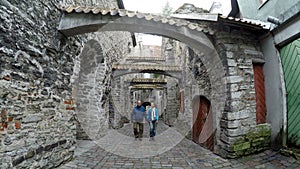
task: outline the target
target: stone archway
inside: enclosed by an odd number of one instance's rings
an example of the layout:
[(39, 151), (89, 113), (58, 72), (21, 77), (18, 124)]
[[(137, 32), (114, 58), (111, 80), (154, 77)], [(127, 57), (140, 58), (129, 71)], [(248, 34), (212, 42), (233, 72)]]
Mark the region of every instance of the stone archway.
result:
[[(206, 65), (212, 86), (211, 100), (212, 106), (212, 110), (215, 114), (214, 117), (216, 118), (214, 126), (217, 130), (216, 131), (220, 133), (219, 124), (224, 107), (226, 96), (225, 72), (223, 66), (222, 60), (211, 41), (206, 34), (213, 34), (213, 31), (205, 25), (200, 25), (183, 20), (171, 18), (169, 19), (157, 16), (147, 15), (136, 13), (130, 13), (123, 10), (101, 11), (100, 9), (86, 8), (88, 9), (79, 8), (75, 9), (71, 7), (66, 9), (59, 26), (60, 31), (67, 36), (71, 36), (90, 32), (103, 31), (124, 31), (144, 33), (159, 35), (172, 38), (180, 41), (197, 51), (201, 51), (203, 53), (202, 62)], [(215, 149), (216, 153), (219, 150)]]

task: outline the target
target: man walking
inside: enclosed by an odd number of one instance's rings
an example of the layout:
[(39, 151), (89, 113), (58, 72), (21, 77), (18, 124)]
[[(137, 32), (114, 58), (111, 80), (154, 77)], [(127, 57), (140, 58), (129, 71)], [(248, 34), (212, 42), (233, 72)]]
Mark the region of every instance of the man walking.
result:
[(140, 141), (142, 140), (144, 125), (144, 123), (146, 115), (146, 111), (144, 107), (140, 105), (142, 105), (142, 104), (140, 100), (139, 101), (138, 99), (137, 104), (133, 109), (131, 116), (131, 121), (133, 124), (133, 128), (135, 139), (135, 140), (139, 139)]

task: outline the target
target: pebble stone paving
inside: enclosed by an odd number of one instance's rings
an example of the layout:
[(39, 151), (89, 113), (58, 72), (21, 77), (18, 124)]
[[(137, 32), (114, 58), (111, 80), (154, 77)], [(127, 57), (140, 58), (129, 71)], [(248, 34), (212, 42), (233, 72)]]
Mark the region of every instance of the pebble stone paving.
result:
[[(75, 158), (71, 161), (58, 168), (65, 169), (109, 169), (126, 168), (134, 169), (138, 168), (145, 169), (153, 168), (170, 169), (209, 169), (213, 168), (230, 169), (234, 168), (235, 169), (300, 169), (300, 161), (292, 157), (284, 156), (277, 152), (269, 150), (256, 154), (236, 159), (225, 159), (217, 155), (187, 139), (183, 139), (180, 143), (168, 151), (154, 156), (142, 158), (137, 158), (121, 156), (106, 151), (92, 141), (78, 140), (78, 145), (75, 154)], [(130, 124), (118, 130), (118, 132), (131, 137), (133, 141), (129, 144), (142, 144), (149, 143), (149, 129), (147, 125), (145, 125), (144, 133), (144, 137), (142, 141), (135, 141), (133, 137), (131, 125)], [(157, 132), (160, 133), (166, 130), (169, 127), (160, 123)], [(158, 142), (159, 140), (154, 141)]]

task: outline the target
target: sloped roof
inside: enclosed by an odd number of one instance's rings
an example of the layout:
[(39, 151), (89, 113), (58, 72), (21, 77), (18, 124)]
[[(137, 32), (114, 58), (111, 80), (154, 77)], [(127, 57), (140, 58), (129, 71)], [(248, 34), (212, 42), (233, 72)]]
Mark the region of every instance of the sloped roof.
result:
[(165, 24), (180, 26), (185, 26), (193, 30), (201, 31), (205, 33), (214, 34), (214, 30), (213, 30), (207, 25), (203, 24), (199, 24), (192, 22), (187, 20), (195, 20), (210, 21), (217, 22), (221, 20), (229, 23), (252, 28), (259, 29), (264, 29), (267, 27), (262, 22), (246, 19), (228, 17), (217, 14), (206, 13), (194, 15), (192, 17), (187, 14), (174, 14), (173, 17), (167, 17), (159, 15), (148, 13), (143, 13), (135, 11), (131, 11), (124, 9), (103, 9), (98, 7), (80, 6), (67, 6), (61, 10), (68, 13), (88, 13), (105, 15), (118, 16), (123, 17), (121, 16), (132, 17), (143, 18), (146, 20), (152, 20), (156, 22), (167, 23)]
[(186, 26), (190, 29), (200, 31), (205, 33), (214, 34), (214, 31), (211, 29), (206, 25), (200, 25), (196, 23), (189, 22), (189, 21), (172, 17), (164, 17), (164, 16), (147, 13), (142, 13), (135, 11), (131, 11), (123, 9), (102, 9), (98, 7), (94, 7), (74, 6), (67, 6), (69, 7), (62, 8), (62, 11), (69, 13), (88, 13), (106, 15), (116, 16), (117, 15), (122, 17), (123, 16), (130, 17), (145, 18), (145, 20), (152, 20), (156, 22), (167, 23), (165, 24), (180, 26)]

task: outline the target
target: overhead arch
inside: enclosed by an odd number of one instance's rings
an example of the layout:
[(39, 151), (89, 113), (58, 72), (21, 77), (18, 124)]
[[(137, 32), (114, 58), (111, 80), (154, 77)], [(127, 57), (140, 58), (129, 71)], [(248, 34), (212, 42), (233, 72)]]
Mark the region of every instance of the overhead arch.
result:
[[(101, 31), (123, 31), (143, 33), (158, 35), (175, 39), (185, 44), (194, 50), (199, 51), (202, 53), (201, 59), (207, 70), (212, 88), (211, 98), (212, 112), (214, 113), (215, 121), (214, 126), (217, 130), (216, 134), (220, 133), (220, 122), (222, 111), (223, 113), (226, 99), (226, 92), (225, 71), (222, 60), (215, 48), (208, 35), (213, 35), (214, 31), (206, 24), (191, 23), (183, 19), (167, 18), (150, 14), (145, 14), (123, 10), (102, 10), (97, 8), (73, 7), (69, 7), (65, 9), (58, 28), (65, 36), (72, 36), (87, 33)], [(219, 151), (216, 148), (215, 151)]]

